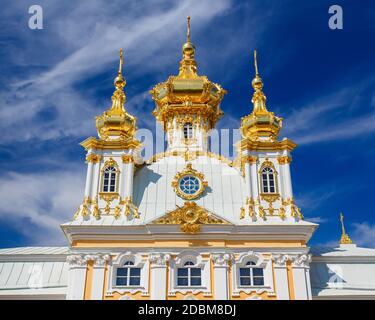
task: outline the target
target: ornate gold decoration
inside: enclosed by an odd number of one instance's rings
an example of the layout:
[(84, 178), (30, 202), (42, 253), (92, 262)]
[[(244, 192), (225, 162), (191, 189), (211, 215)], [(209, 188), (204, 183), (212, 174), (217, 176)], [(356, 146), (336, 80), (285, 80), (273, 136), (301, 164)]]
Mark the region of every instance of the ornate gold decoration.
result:
[(252, 98), (253, 110), (251, 114), (242, 118), (241, 119), (241, 126), (240, 128), (243, 138), (253, 141), (260, 141), (265, 139), (271, 141), (277, 140), (278, 134), (282, 126), (282, 118), (275, 116), (273, 112), (268, 111), (266, 105), (266, 97), (262, 90), (263, 88), (263, 82), (259, 75), (257, 60), (257, 54), (255, 49), (254, 54), (255, 77), (252, 81), (252, 86), (255, 91)]
[(236, 144), (237, 152), (240, 153), (244, 151), (285, 151), (283, 150), (291, 151), (295, 149), (297, 145), (292, 141), (286, 138), (285, 138), (281, 141), (254, 141), (246, 139), (243, 139), (237, 143)]
[(100, 219), (100, 212), (97, 202), (97, 201), (96, 199), (93, 205), (93, 208), (92, 213), (94, 217), (98, 220)]
[(186, 42), (182, 47), (182, 59), (180, 62), (179, 72), (177, 76), (170, 76), (165, 82), (157, 84), (150, 92), (156, 105), (153, 113), (157, 120), (163, 124), (164, 130), (167, 130), (168, 124), (173, 119), (189, 116), (193, 118), (201, 119), (205, 126), (212, 129), (223, 114), (220, 104), (226, 92), (221, 86), (208, 80), (207, 76), (199, 76), (197, 73), (197, 64), (195, 58), (195, 48), (190, 39), (190, 20), (188, 20), (188, 29)]
[(259, 206), (259, 217), (260, 217), (264, 220), (266, 220), (266, 214), (264, 208), (261, 206)]
[(277, 158), (278, 160), (278, 162), (280, 165), (287, 164), (291, 163), (292, 160), (290, 156), (281, 156)]
[(134, 159), (132, 155), (123, 155), (122, 157), (122, 161), (125, 163), (130, 163), (134, 162)]
[[(199, 172), (196, 170), (192, 168), (192, 164), (188, 162), (185, 169), (181, 172), (177, 173), (174, 179), (171, 184), (175, 191), (177, 195), (184, 199), (189, 200), (195, 199), (199, 197), (205, 190), (205, 189), (208, 185), (208, 182), (204, 180), (204, 176), (203, 173)], [(181, 191), (179, 184), (180, 180), (186, 176), (192, 176), (196, 177), (199, 181), (200, 183), (200, 187), (198, 191), (194, 194), (185, 194), (185, 193)]]
[(286, 212), (284, 207), (281, 207), (279, 210), (279, 216), (283, 221), (286, 217)]
[(126, 81), (123, 77), (122, 73), (123, 63), (123, 50), (120, 48), (120, 58), (118, 74), (114, 81), (115, 90), (112, 96), (112, 105), (109, 110), (105, 111), (102, 115), (96, 117), (96, 125), (99, 137), (103, 140), (108, 140), (112, 137), (116, 137), (119, 140), (132, 140), (136, 129), (136, 118), (126, 112), (124, 105), (125, 105), (126, 97), (123, 89), (126, 85)]
[(105, 201), (110, 203), (111, 202), (115, 199), (119, 198), (119, 194), (116, 192), (101, 192), (100, 194), (99, 192), (99, 197)]
[(248, 156), (242, 156), (241, 159), (244, 163), (255, 164), (257, 161), (258, 157), (256, 156), (246, 155)]
[(135, 216), (133, 217), (135, 218), (139, 218), (139, 214), (137, 206), (134, 204), (131, 197), (126, 197), (126, 198), (120, 201), (120, 205), (124, 205), (125, 207), (125, 216), (129, 217), (131, 215)]
[(78, 217), (80, 213), (80, 207), (78, 207), (75, 212), (73, 216), (73, 220), (76, 220)]
[(105, 161), (104, 165), (101, 171), (105, 171), (106, 168), (111, 167), (115, 167), (117, 171), (119, 167), (117, 162), (111, 157), (110, 156), (109, 160)]
[(274, 212), (273, 203), (274, 202), (279, 199), (280, 199), (280, 195), (278, 194), (266, 194), (262, 193), (261, 195), (260, 193), (260, 197), (267, 202), (268, 202), (269, 206), (268, 210), (269, 210), (270, 215), (273, 215)]
[(137, 140), (133, 139), (129, 140), (99, 140), (94, 137), (89, 137), (81, 143), (81, 147), (82, 146), (87, 150), (92, 149), (101, 150), (105, 149), (106, 150), (121, 150), (121, 151), (125, 149), (137, 149), (137, 150), (141, 148), (141, 143)]
[(340, 219), (342, 231), (342, 235), (340, 240), (340, 244), (351, 244), (353, 243), (349, 236), (345, 231), (344, 221), (344, 217), (342, 213), (340, 213)]
[(102, 157), (101, 155), (97, 155), (97, 154), (92, 153), (88, 155), (87, 154), (86, 160), (87, 162), (96, 163), (100, 162), (100, 161)]
[(255, 203), (253, 198), (248, 198), (247, 201), (249, 213), (249, 215), (251, 218), (255, 217), (255, 207), (254, 209)]
[(114, 210), (114, 215), (115, 219), (118, 219), (119, 218), (121, 214), (121, 210), (120, 206), (116, 206)]
[(279, 174), (278, 173), (276, 170), (276, 169), (272, 161), (271, 161), (267, 158), (266, 157), (264, 161), (263, 161), (259, 170), (259, 173), (262, 173), (262, 170), (267, 167), (273, 169), (275, 175)]
[(245, 217), (245, 210), (242, 206), (240, 209), (240, 219), (244, 219)]
[(214, 224), (230, 224), (222, 219), (217, 218), (211, 213), (205, 209), (199, 206), (194, 202), (185, 202), (184, 207), (179, 207), (175, 210), (166, 214), (166, 215), (159, 219), (154, 222), (156, 224), (177, 225), (181, 225), (180, 228), (182, 232), (189, 233), (196, 233), (200, 231), (201, 225)]

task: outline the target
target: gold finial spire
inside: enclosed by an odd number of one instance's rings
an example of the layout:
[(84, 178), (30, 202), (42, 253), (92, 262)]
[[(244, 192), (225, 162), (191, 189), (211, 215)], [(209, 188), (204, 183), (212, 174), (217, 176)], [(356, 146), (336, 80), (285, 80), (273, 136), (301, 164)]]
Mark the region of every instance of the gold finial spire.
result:
[(345, 231), (344, 221), (344, 217), (342, 213), (340, 213), (340, 219), (342, 230), (342, 235), (340, 240), (340, 244), (352, 244), (352, 241), (349, 236)]
[(120, 52), (119, 65), (119, 69), (118, 74), (121, 74), (122, 76), (123, 62), (123, 50), (124, 49), (120, 48)]
[(257, 57), (257, 52), (258, 51), (254, 50), (254, 59), (255, 73), (257, 77), (259, 74), (258, 70)]
[(188, 16), (187, 19), (187, 42), (190, 42), (190, 16)]

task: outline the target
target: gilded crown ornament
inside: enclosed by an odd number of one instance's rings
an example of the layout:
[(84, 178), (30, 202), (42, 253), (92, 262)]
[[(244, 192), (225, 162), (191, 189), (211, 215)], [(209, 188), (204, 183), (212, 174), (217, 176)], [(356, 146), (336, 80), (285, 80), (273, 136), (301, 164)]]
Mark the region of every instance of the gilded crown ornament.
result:
[(252, 85), (254, 92), (252, 99), (253, 106), (253, 110), (251, 114), (242, 118), (241, 121), (241, 133), (244, 138), (253, 141), (276, 141), (282, 125), (282, 118), (275, 116), (273, 112), (268, 111), (266, 105), (266, 97), (263, 91), (263, 81), (259, 75), (256, 49), (254, 52), (254, 58), (255, 76), (252, 81)]
[(165, 131), (173, 120), (189, 117), (202, 123), (210, 129), (212, 129), (223, 114), (220, 104), (226, 92), (220, 85), (209, 81), (207, 77), (198, 75), (197, 70), (197, 64), (195, 58), (195, 47), (192, 43), (190, 37), (190, 16), (187, 19), (187, 38), (182, 47), (182, 60), (180, 61), (179, 72), (177, 76), (170, 76), (167, 81), (157, 84), (150, 92), (156, 105), (153, 114), (163, 125)]
[(126, 96), (124, 92), (124, 88), (126, 84), (126, 80), (124, 78), (122, 73), (123, 67), (123, 50), (120, 48), (119, 70), (114, 82), (115, 90), (112, 96), (112, 105), (109, 110), (105, 111), (102, 115), (96, 117), (96, 125), (99, 137), (103, 140), (128, 140), (133, 138), (136, 130), (136, 118), (126, 112), (125, 108)]

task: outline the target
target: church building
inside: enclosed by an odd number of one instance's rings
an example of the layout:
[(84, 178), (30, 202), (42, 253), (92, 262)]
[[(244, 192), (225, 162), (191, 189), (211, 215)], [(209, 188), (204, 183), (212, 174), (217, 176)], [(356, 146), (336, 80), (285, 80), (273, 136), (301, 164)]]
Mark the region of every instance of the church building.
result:
[(182, 47), (182, 57), (177, 75), (166, 76), (167, 80), (154, 86), (150, 93), (155, 104), (153, 114), (165, 131), (167, 142), (166, 151), (143, 160), (141, 142), (136, 139), (136, 116), (127, 113), (122, 51), (110, 107), (96, 118), (97, 137), (89, 137), (81, 143), (86, 153), (87, 173), (83, 200), (70, 221), (60, 225), (67, 239), (67, 247), (32, 247), (0, 249), (0, 299), (151, 300), (248, 300), (375, 299), (375, 249), (361, 248), (353, 244), (345, 230), (342, 216), (342, 237), (338, 248), (309, 247), (308, 242), (319, 225), (306, 221), (294, 198), (291, 175), (292, 153), (297, 146), (292, 140), (278, 137), (283, 121), (267, 107), (263, 81), (258, 70), (257, 56), (254, 51), (255, 72), (251, 84), (253, 89), (252, 104), (240, 124), (241, 139), (235, 145), (237, 153), (233, 161), (208, 150), (210, 132), (224, 115), (220, 105), (228, 92), (218, 84), (199, 74), (196, 59), (196, 49), (190, 38), (190, 22), (188, 18), (187, 40)]

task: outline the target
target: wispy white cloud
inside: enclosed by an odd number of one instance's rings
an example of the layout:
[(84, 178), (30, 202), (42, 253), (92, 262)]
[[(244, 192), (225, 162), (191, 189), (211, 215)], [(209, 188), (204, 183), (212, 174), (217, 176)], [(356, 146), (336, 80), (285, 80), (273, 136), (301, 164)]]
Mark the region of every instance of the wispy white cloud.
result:
[(84, 184), (84, 170), (80, 171), (76, 169), (66, 169), (68, 170), (42, 173), (26, 174), (21, 174), (12, 172), (0, 177), (0, 201), (1, 205), (0, 218), (3, 222), (10, 223), (29, 239), (32, 244), (60, 244), (64, 243), (64, 237), (59, 227), (61, 223), (71, 220), (75, 210), (82, 201)]
[[(46, 26), (47, 32), (52, 28), (39, 47), (33, 47), (43, 57), (49, 46), (62, 49), (55, 50), (53, 55), (60, 60), (55, 63), (47, 59), (42, 72), (38, 71), (27, 77), (23, 75), (14, 78), (7, 89), (0, 93), (2, 127), (2, 131), (8, 133), (2, 137), (2, 143), (17, 140), (25, 141), (34, 138), (45, 140), (66, 136), (81, 136), (93, 133), (93, 118), (99, 111), (93, 107), (98, 104), (95, 96), (75, 88), (76, 83), (85, 80), (111, 68), (115, 71), (117, 51), (120, 47), (125, 47), (126, 70), (135, 70), (137, 78), (150, 71), (161, 70), (175, 59), (177, 41), (170, 41), (185, 33), (186, 16), (190, 13), (194, 18), (194, 33), (197, 34), (211, 19), (227, 10), (231, 4), (231, 0), (218, 0), (213, 7), (211, 1), (184, 0), (179, 2), (167, 1), (157, 1), (151, 6), (144, 2), (137, 2), (137, 5), (114, 0), (110, 6), (107, 1), (90, 1), (89, 6), (85, 1), (76, 4), (68, 10), (56, 2), (42, 2), (48, 14), (49, 22)], [(37, 118), (39, 113), (52, 108), (57, 115), (47, 123), (38, 123)], [(26, 28), (20, 36), (26, 41), (28, 55), (34, 43), (25, 34), (31, 31)], [(138, 110), (143, 120), (143, 114), (147, 114), (152, 110)], [(126, 9), (126, 16), (121, 15), (121, 8)], [(17, 60), (26, 63), (27, 58)], [(15, 6), (13, 10), (20, 10), (19, 6)], [(18, 51), (17, 56), (23, 54)], [(133, 109), (130, 102), (129, 109)], [(106, 85), (110, 86), (111, 80)]]
[(374, 85), (374, 78), (361, 80), (358, 84), (347, 86), (340, 90), (324, 96), (313, 102), (301, 107), (294, 109), (284, 120), (285, 126), (283, 129), (283, 134), (293, 138), (299, 144), (308, 144), (320, 142), (348, 139), (375, 132), (375, 110), (371, 109), (368, 105), (364, 105), (366, 102), (361, 99), (361, 95), (365, 90)]
[(375, 224), (373, 224), (366, 222), (362, 222), (364, 223), (357, 223), (353, 224), (354, 230), (352, 234), (352, 238), (354, 243), (358, 245), (375, 248)]

